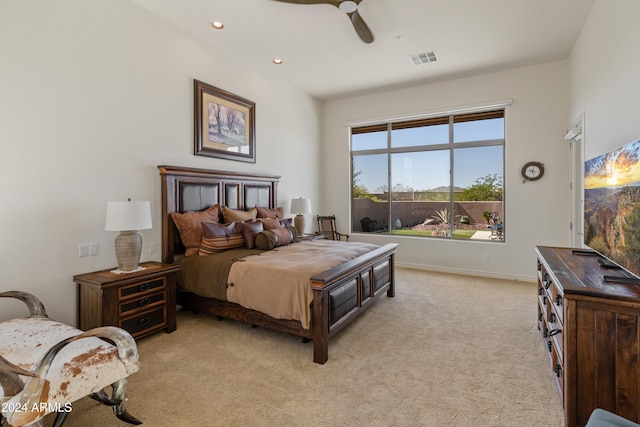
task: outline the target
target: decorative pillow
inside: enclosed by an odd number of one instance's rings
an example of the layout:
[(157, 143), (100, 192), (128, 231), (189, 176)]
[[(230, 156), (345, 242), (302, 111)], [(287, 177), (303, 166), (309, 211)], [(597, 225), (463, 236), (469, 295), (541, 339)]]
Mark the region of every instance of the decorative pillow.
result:
[(251, 221), (256, 219), (257, 213), (257, 209), (252, 207), (249, 211), (235, 210), (231, 209), (226, 206), (222, 206), (222, 210), (225, 224), (226, 223), (241, 221)]
[(282, 228), (282, 226), (280, 222), (280, 220), (273, 218), (262, 218), (259, 220), (263, 223), (265, 231), (266, 230), (270, 230), (276, 228)]
[(287, 218), (283, 219), (280, 219), (280, 223), (282, 227), (293, 226), (293, 218)]
[(275, 247), (287, 245), (293, 241), (293, 236), (290, 230), (286, 228), (278, 228), (270, 230), (265, 230), (257, 234), (255, 244), (256, 248), (263, 250), (270, 250), (275, 248)]
[(202, 256), (209, 255), (229, 249), (245, 246), (243, 231), (243, 222), (233, 222), (228, 224), (210, 223), (202, 223), (203, 233), (202, 241), (200, 246), (199, 255)]
[(292, 236), (292, 243), (294, 243), (298, 241), (299, 239), (298, 233), (296, 228), (294, 226), (290, 225), (286, 226), (283, 227), (287, 229), (291, 232)]
[(198, 253), (202, 239), (202, 223), (219, 223), (219, 218), (220, 206), (217, 204), (202, 211), (190, 211), (183, 213), (172, 213), (171, 216), (179, 232), (181, 240), (186, 249), (185, 255), (188, 256)]
[(257, 211), (257, 217), (260, 218), (276, 218), (280, 219), (284, 218), (284, 210), (282, 207), (278, 207), (274, 209), (271, 209), (256, 207)]
[(264, 230), (264, 227), (262, 221), (252, 221), (248, 222), (244, 222), (243, 231), (245, 246), (249, 249), (253, 249), (255, 246), (256, 235)]

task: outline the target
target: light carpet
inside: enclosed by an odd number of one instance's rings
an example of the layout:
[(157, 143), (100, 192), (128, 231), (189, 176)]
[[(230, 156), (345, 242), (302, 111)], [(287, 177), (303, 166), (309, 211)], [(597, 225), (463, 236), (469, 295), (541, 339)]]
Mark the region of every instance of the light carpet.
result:
[[(536, 322), (536, 285), (531, 283), (396, 268), (396, 297), (384, 297), (330, 342), (328, 363), (321, 365), (312, 362), (312, 343), (302, 343), (301, 339), (232, 321), (220, 321), (207, 315), (178, 312), (178, 330), (171, 334), (159, 333), (138, 341), (142, 369), (130, 378), (127, 391), (129, 412), (149, 426), (479, 426), (529, 427), (564, 425), (560, 395), (555, 388), (548, 360)], [(86, 397), (75, 404), (66, 426), (126, 426), (109, 409)]]

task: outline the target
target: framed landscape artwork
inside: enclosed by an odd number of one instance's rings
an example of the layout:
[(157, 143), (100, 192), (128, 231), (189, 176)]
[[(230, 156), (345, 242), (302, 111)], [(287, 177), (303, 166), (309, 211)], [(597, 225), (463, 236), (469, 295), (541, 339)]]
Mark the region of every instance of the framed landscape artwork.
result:
[(199, 155), (255, 163), (255, 103), (251, 101), (194, 79), (194, 154)]
[(640, 140), (636, 140), (591, 159), (585, 162), (584, 187), (584, 243), (601, 254), (609, 258), (636, 275), (640, 275)]

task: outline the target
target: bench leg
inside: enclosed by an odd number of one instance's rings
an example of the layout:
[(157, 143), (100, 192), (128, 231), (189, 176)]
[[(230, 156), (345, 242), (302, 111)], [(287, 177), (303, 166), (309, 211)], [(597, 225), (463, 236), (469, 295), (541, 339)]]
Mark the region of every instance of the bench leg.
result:
[(124, 378), (112, 384), (113, 390), (112, 398), (117, 401), (119, 401), (119, 403), (113, 407), (114, 412), (119, 419), (133, 425), (139, 425), (143, 423), (128, 413), (124, 407), (125, 399), (125, 392), (128, 378)]

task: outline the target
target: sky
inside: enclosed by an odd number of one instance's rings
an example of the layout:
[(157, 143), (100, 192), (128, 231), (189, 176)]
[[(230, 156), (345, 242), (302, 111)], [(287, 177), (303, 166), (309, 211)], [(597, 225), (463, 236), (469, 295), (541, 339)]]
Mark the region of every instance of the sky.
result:
[(585, 167), (584, 188), (589, 189), (609, 187), (617, 187), (635, 185), (640, 185), (640, 140), (636, 140), (623, 146), (589, 160), (585, 162)]

